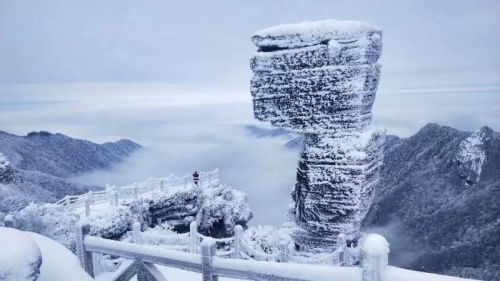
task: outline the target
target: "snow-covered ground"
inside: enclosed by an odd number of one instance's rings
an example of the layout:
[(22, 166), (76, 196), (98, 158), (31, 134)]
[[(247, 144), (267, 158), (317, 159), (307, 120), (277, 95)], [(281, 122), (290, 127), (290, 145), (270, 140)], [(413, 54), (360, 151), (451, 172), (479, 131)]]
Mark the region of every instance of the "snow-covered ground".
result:
[[(0, 244), (2, 251), (0, 251), (0, 280), (17, 281), (33, 280), (31, 274), (39, 267), (38, 281), (89, 281), (93, 279), (83, 271), (76, 256), (60, 244), (39, 234), (7, 228), (0, 228)], [(337, 267), (325, 265), (281, 264), (265, 262), (253, 262), (225, 259), (218, 259), (217, 266), (228, 266), (234, 269), (249, 271), (267, 272), (300, 279), (315, 280), (323, 280), (327, 276), (337, 281), (361, 281), (361, 267)], [(386, 281), (464, 281), (469, 279), (459, 278), (407, 270), (390, 266), (386, 270)], [(201, 274), (169, 267), (159, 266), (160, 271), (170, 280), (196, 281), (201, 280)], [(105, 281), (113, 274), (109, 272), (97, 275), (96, 280)], [(372, 251), (386, 250), (384, 245), (373, 245)], [(238, 280), (240, 279), (220, 278), (220, 280)], [(41, 267), (38, 262), (41, 255)]]
[[(44, 236), (30, 232), (24, 232), (10, 228), (0, 228), (0, 280), (5, 281), (26, 281), (30, 280), (45, 281), (65, 281), (69, 280), (80, 281), (87, 281), (94, 280), (81, 268), (77, 257), (62, 245)], [(36, 280), (37, 274), (39, 274)]]

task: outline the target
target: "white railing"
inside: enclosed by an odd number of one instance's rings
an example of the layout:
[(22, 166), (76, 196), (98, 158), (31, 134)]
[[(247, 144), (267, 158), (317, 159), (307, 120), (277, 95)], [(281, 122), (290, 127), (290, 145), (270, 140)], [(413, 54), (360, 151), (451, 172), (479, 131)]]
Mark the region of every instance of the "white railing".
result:
[(243, 238), (243, 227), (239, 225), (235, 226), (233, 237), (221, 238), (214, 238), (205, 236), (197, 231), (197, 223), (193, 221), (190, 225), (190, 232), (181, 234), (172, 233), (164, 234), (154, 234), (146, 232), (141, 232), (141, 227), (139, 222), (134, 223), (131, 231), (127, 232), (128, 236), (132, 238), (132, 243), (146, 245), (151, 245), (160, 246), (166, 249), (194, 253), (199, 253), (200, 242), (207, 238), (213, 239), (217, 246), (216, 256), (259, 261), (291, 262), (298, 263), (339, 265), (337, 266), (351, 265), (360, 259), (360, 253), (359, 248), (351, 248), (347, 246), (347, 243), (344, 235), (339, 235), (338, 244), (338, 249), (331, 253), (313, 254), (302, 252), (300, 253), (290, 250), (286, 241), (281, 241), (277, 246), (278, 251), (274, 253), (266, 253), (258, 250), (254, 247), (248, 245)]
[[(216, 248), (217, 241), (209, 237), (203, 239), (197, 250), (187, 253), (131, 243), (121, 242), (89, 236), (87, 235), (89, 226), (78, 227), (77, 242), (77, 253), (83, 268), (94, 278), (95, 258), (101, 254), (132, 260), (123, 263), (109, 280), (130, 280), (133, 276), (137, 276), (137, 280), (159, 281), (166, 280), (156, 265), (171, 267), (201, 273), (203, 281), (216, 281), (219, 276), (231, 278), (254, 280), (276, 280), (287, 281), (310, 280), (361, 281), (383, 281), (387, 265), (388, 248), (384, 251), (373, 251), (373, 245), (367, 247), (363, 246), (362, 253), (362, 268), (354, 267), (347, 267), (310, 265), (292, 266), (283, 262), (279, 263), (273, 262), (224, 258), (218, 257)], [(388, 245), (384, 238), (375, 234), (371, 239), (375, 243)]]
[[(91, 205), (109, 202), (111, 205), (116, 206), (119, 204), (120, 200), (135, 199), (146, 193), (154, 191), (164, 192), (173, 187), (187, 187), (194, 184), (191, 173), (181, 177), (176, 177), (172, 175), (162, 178), (151, 178), (145, 181), (123, 186), (107, 186), (106, 190), (98, 191), (90, 191), (84, 194), (70, 196), (69, 194), (59, 201), (54, 204), (64, 206), (69, 209), (85, 208), (85, 214), (87, 217), (90, 213), (90, 209)], [(203, 187), (214, 185), (219, 183), (219, 173), (217, 168), (215, 170), (207, 172), (199, 172), (199, 179), (198, 186)]]

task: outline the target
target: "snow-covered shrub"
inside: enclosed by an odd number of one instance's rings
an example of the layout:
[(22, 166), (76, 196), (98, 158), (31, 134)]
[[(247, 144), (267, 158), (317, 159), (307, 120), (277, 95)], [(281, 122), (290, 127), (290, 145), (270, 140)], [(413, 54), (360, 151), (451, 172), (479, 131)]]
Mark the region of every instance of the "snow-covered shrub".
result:
[(248, 228), (243, 234), (242, 237), (243, 242), (248, 250), (252, 250), (249, 252), (253, 252), (258, 255), (277, 255), (279, 252), (278, 245), (281, 243), (285, 243), (291, 251), (294, 247), (293, 241), (291, 237), (293, 230), (294, 224), (290, 223), (284, 223), (280, 228), (276, 228), (272, 226), (266, 225), (260, 225), (253, 227)]
[(90, 235), (97, 236), (109, 239), (118, 239), (126, 232), (132, 228), (132, 224), (136, 221), (144, 221), (144, 216), (140, 214), (133, 213), (131, 208), (128, 206), (118, 206), (120, 207), (106, 209), (105, 211), (97, 214), (91, 215), (83, 220), (83, 224), (88, 224), (90, 227)]
[(247, 223), (253, 216), (248, 204), (246, 196), (244, 192), (227, 187), (229, 186), (220, 185), (219, 186), (203, 189), (203, 194), (201, 207), (197, 216), (197, 220), (199, 231), (216, 237), (225, 236), (230, 236), (234, 234), (234, 228), (237, 223), (245, 227)]
[(76, 230), (75, 228), (79, 220), (79, 216), (73, 213), (64, 211), (62, 207), (46, 204), (40, 205), (32, 203), (20, 211), (13, 213), (15, 225), (19, 229), (38, 233), (51, 238), (63, 244), (70, 249), (75, 250), (75, 236)]

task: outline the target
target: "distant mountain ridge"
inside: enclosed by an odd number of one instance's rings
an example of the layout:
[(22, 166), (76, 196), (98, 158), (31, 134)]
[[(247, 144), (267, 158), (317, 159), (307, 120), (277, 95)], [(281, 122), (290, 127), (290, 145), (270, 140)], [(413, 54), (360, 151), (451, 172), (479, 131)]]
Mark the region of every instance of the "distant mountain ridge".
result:
[(116, 142), (109, 142), (102, 144), (98, 144), (85, 140), (75, 139), (58, 133), (54, 134), (43, 131), (30, 133), (25, 136), (19, 136), (0, 131), (0, 152), (8, 162), (9, 177), (4, 170), (5, 176), (0, 176), (0, 211), (7, 211), (20, 208), (32, 201), (37, 202), (53, 202), (67, 194), (77, 194), (86, 192), (90, 189), (98, 189), (99, 187), (82, 185), (64, 180), (68, 177), (93, 170), (109, 168), (112, 164), (122, 161), (132, 153), (142, 147), (133, 141), (123, 139)]

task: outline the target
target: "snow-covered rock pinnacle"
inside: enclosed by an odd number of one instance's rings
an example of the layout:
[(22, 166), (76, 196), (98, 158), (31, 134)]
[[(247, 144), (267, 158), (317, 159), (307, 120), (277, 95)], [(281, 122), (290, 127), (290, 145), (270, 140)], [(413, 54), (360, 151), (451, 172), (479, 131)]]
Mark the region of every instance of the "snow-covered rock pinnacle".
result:
[(255, 118), (304, 135), (304, 144), (297, 172), (297, 183), (292, 196), (295, 203), (293, 216), (298, 228), (293, 235), (296, 244), (305, 249), (316, 248), (335, 248), (336, 236), (341, 233), (355, 239), (362, 219), (370, 206), (374, 188), (378, 183), (378, 175), (381, 162), (384, 134), (382, 130), (370, 128), (372, 106), (374, 101), (379, 78), (380, 66), (377, 62), (381, 53), (381, 29), (363, 22), (327, 20), (282, 25), (261, 30), (255, 33), (251, 39), (259, 49), (251, 60), (251, 68), (254, 74), (251, 83)]
[(486, 159), (486, 148), (488, 147), (489, 143), (493, 137), (494, 131), (490, 128), (485, 126), (473, 133), (460, 144), (459, 150), (455, 158), (455, 162), (459, 165), (459, 175), (464, 178), (467, 184), (472, 184), (478, 181), (481, 175), (483, 165)]

